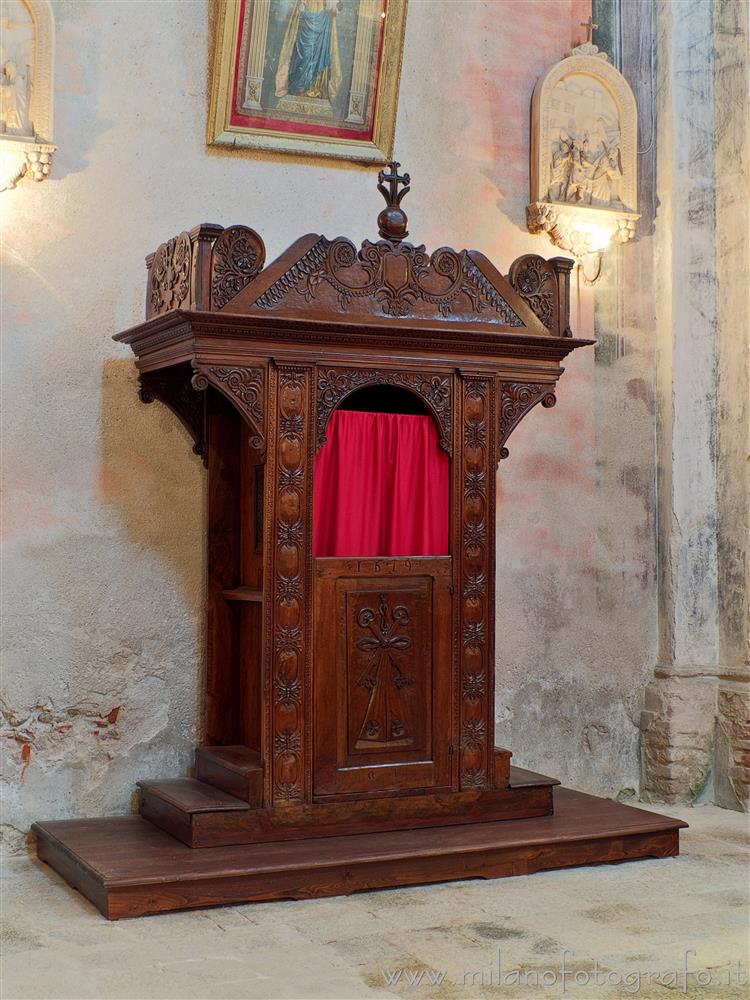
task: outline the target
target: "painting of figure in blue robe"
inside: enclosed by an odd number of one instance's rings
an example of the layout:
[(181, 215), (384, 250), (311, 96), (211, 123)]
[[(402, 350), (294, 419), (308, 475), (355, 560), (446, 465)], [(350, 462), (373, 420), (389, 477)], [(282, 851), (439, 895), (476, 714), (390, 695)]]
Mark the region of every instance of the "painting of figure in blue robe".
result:
[(340, 0), (298, 0), (289, 19), (279, 57), (275, 91), (277, 97), (291, 95), (325, 99), (334, 103), (342, 80), (341, 60), (337, 32), (336, 16), (340, 8)]

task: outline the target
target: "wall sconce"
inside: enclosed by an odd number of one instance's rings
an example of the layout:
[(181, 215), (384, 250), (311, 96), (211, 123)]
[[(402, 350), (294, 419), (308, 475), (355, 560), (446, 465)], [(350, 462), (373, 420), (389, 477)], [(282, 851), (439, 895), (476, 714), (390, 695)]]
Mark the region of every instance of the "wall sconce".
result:
[(13, 188), (24, 175), (39, 182), (48, 176), (56, 146), (52, 143), (53, 101), (54, 26), (52, 9), (48, 0), (2, 0), (0, 11), (0, 30), (2, 34), (2, 53), (0, 67), (0, 191)]
[[(587, 282), (594, 283), (601, 274), (601, 256), (612, 243), (626, 243), (634, 238), (637, 218), (637, 111), (635, 98), (625, 78), (608, 62), (608, 57), (589, 40), (595, 26), (590, 18), (586, 25), (589, 41), (575, 48), (538, 81), (532, 97), (531, 176), (531, 202), (527, 207), (527, 226), (531, 233), (546, 233), (556, 246), (575, 255)], [(593, 257), (598, 266), (593, 278), (585, 273), (585, 262)]]

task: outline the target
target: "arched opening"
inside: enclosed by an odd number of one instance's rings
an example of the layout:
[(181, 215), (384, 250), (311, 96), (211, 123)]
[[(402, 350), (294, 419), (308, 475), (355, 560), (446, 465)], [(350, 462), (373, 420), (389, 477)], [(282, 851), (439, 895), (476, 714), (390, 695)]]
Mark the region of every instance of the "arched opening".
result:
[(314, 487), (314, 554), (318, 557), (400, 557), (443, 556), (449, 553), (449, 458), (440, 446), (439, 428), (427, 404), (416, 394), (400, 386), (378, 384), (364, 387), (347, 396), (331, 415), (326, 431), (326, 441), (316, 456)]

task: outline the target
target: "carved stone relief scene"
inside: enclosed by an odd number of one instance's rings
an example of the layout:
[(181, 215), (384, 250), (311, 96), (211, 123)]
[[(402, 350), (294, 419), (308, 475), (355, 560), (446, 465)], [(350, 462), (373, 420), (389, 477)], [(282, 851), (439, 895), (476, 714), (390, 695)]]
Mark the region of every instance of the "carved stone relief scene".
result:
[(571, 74), (555, 86), (549, 98), (551, 115), (550, 184), (547, 194), (549, 200), (601, 207), (624, 207), (622, 200), (622, 161), (620, 149), (620, 128), (618, 110), (607, 89), (598, 81), (582, 74)]
[(33, 135), (30, 113), (30, 101), (34, 75), (34, 27), (30, 12), (23, 0), (3, 0), (0, 4), (0, 128), (1, 132), (24, 136)]

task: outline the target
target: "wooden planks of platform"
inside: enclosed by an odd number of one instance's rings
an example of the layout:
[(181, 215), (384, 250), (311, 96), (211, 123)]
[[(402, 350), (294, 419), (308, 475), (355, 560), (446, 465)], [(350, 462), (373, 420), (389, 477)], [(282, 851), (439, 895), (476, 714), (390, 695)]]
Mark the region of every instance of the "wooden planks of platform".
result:
[(555, 790), (554, 815), (498, 822), (313, 839), (301, 841), (192, 849), (140, 817), (45, 822), (34, 824), (40, 856), (111, 919), (210, 906), (276, 899), (323, 897), (388, 887), (461, 879), (513, 876), (554, 868), (673, 856), (679, 854), (679, 829), (688, 825), (682, 821), (562, 787)]

